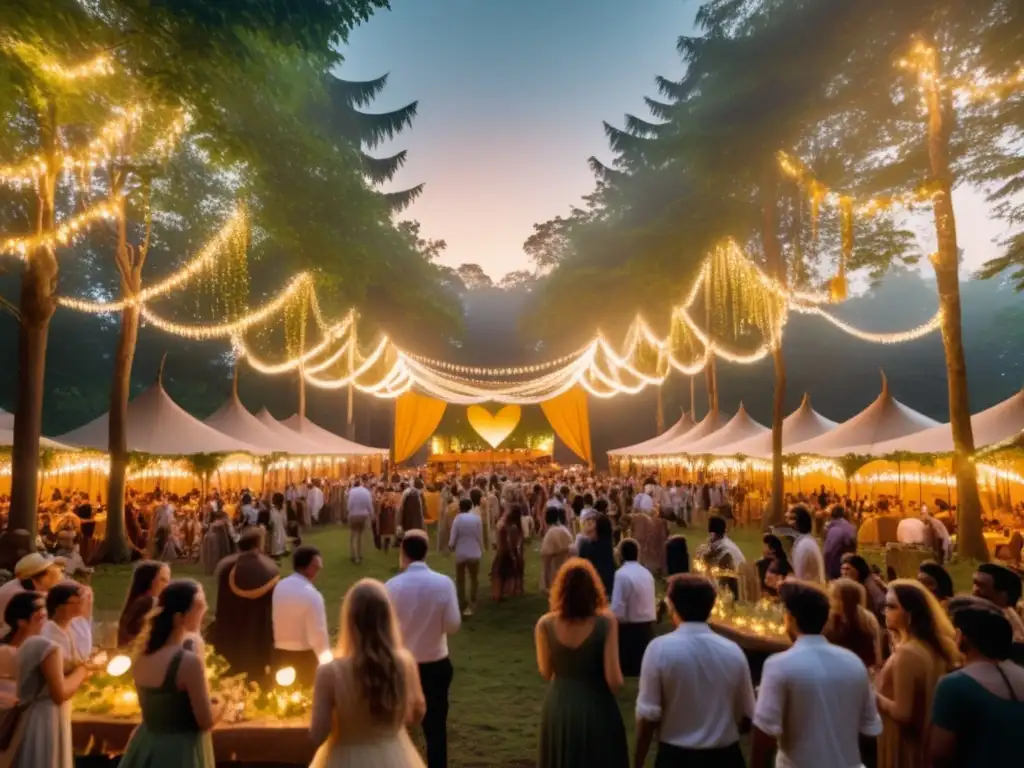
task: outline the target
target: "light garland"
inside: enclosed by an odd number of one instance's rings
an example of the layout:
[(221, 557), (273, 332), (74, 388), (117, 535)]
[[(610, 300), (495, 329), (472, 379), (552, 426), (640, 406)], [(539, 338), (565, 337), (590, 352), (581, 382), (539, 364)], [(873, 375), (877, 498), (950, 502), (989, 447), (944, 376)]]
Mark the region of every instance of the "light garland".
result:
[(236, 337), (247, 329), (264, 322), (277, 313), (300, 292), (309, 290), (312, 284), (312, 276), (308, 273), (299, 273), (279, 295), (259, 309), (230, 322), (211, 325), (185, 325), (166, 320), (156, 315), (144, 305), (141, 306), (141, 314), (149, 322), (163, 331), (194, 340), (203, 340)]
[(52, 166), (45, 156), (38, 154), (27, 160), (16, 165), (0, 166), (0, 183), (18, 186), (32, 184), (53, 169), (64, 172), (89, 171), (109, 162), (114, 148), (141, 119), (144, 111), (142, 107), (135, 105), (119, 111), (119, 114), (101, 127), (97, 134), (81, 152), (60, 152), (54, 157)]
[(791, 307), (799, 313), (816, 315), (825, 319), (834, 326), (848, 334), (863, 341), (886, 345), (905, 343), (919, 339), (933, 332), (941, 327), (943, 313), (940, 309), (927, 321), (916, 327), (903, 332), (893, 333), (875, 333), (862, 331), (835, 317), (819, 307), (795, 304)]
[(70, 82), (81, 79), (110, 76), (115, 72), (114, 60), (108, 53), (101, 53), (78, 65), (70, 66), (64, 64), (53, 57), (45, 55), (33, 46), (24, 42), (6, 38), (0, 44), (6, 50), (26, 63), (36, 65), (40, 71), (54, 78)]
[(231, 216), (225, 225), (195, 257), (177, 272), (165, 279), (125, 299), (107, 302), (95, 302), (67, 297), (58, 297), (58, 304), (67, 308), (82, 312), (97, 314), (105, 314), (119, 312), (128, 307), (138, 307), (151, 300), (167, 295), (212, 265), (221, 254), (232, 236), (243, 230), (247, 224), (247, 217), (243, 209), (238, 209)]
[(985, 101), (996, 102), (1006, 98), (1008, 92), (1013, 92), (1024, 89), (1024, 64), (1019, 66), (1018, 71), (1004, 78), (994, 78), (984, 74), (973, 78), (942, 78), (937, 70), (937, 50), (921, 40), (916, 40), (907, 57), (897, 60), (897, 66), (905, 70), (914, 72), (918, 75), (922, 88), (934, 87), (954, 93), (972, 101)]
[(107, 200), (59, 224), (54, 230), (38, 235), (16, 236), (0, 241), (0, 253), (12, 254), (23, 260), (27, 260), (32, 252), (41, 248), (52, 248), (67, 245), (83, 233), (90, 224), (101, 219), (113, 220), (120, 217), (121, 207), (119, 200)]

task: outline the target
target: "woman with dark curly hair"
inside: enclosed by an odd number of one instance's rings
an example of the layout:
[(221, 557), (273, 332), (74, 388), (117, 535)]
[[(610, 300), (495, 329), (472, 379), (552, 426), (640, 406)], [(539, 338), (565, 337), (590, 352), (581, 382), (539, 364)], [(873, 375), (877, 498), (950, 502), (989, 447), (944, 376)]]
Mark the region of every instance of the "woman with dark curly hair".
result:
[(625, 729), (615, 695), (624, 682), (619, 660), (617, 623), (609, 608), (604, 588), (592, 564), (580, 558), (567, 560), (558, 572), (550, 596), (550, 611), (537, 622), (535, 633), (537, 660), (541, 675), (550, 682), (543, 707), (538, 765), (542, 768), (576, 768), (580, 766), (627, 767), (629, 762)]

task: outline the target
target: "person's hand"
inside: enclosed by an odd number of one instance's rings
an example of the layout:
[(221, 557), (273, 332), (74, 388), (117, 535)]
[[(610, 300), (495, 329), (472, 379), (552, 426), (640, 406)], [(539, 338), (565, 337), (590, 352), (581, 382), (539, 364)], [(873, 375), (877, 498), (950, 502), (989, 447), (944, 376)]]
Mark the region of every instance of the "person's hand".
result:
[(210, 696), (211, 710), (214, 724), (221, 722), (226, 712), (226, 703), (219, 695), (215, 694)]

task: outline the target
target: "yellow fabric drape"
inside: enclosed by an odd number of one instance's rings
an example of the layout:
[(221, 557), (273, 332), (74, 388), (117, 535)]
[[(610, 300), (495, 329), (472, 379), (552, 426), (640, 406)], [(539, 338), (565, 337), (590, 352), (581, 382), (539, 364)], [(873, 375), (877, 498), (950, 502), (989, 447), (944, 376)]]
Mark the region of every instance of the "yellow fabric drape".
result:
[(586, 394), (578, 385), (556, 397), (540, 403), (543, 412), (557, 435), (572, 451), (589, 465), (593, 465), (590, 433), (588, 404)]
[(394, 446), (396, 464), (403, 462), (412, 456), (431, 436), (438, 427), (446, 408), (445, 402), (410, 391), (397, 398), (395, 409)]

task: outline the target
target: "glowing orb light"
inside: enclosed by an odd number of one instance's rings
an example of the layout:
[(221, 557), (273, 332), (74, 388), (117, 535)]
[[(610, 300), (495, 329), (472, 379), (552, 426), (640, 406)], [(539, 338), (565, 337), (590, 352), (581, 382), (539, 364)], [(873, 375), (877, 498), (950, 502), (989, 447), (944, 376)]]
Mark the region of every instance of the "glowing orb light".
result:
[(296, 670), (292, 667), (285, 667), (278, 670), (275, 675), (275, 681), (279, 686), (286, 687), (290, 686), (296, 681)]
[(132, 663), (130, 657), (123, 655), (119, 655), (112, 658), (108, 663), (106, 667), (107, 674), (113, 677), (119, 677), (125, 674), (131, 667)]

